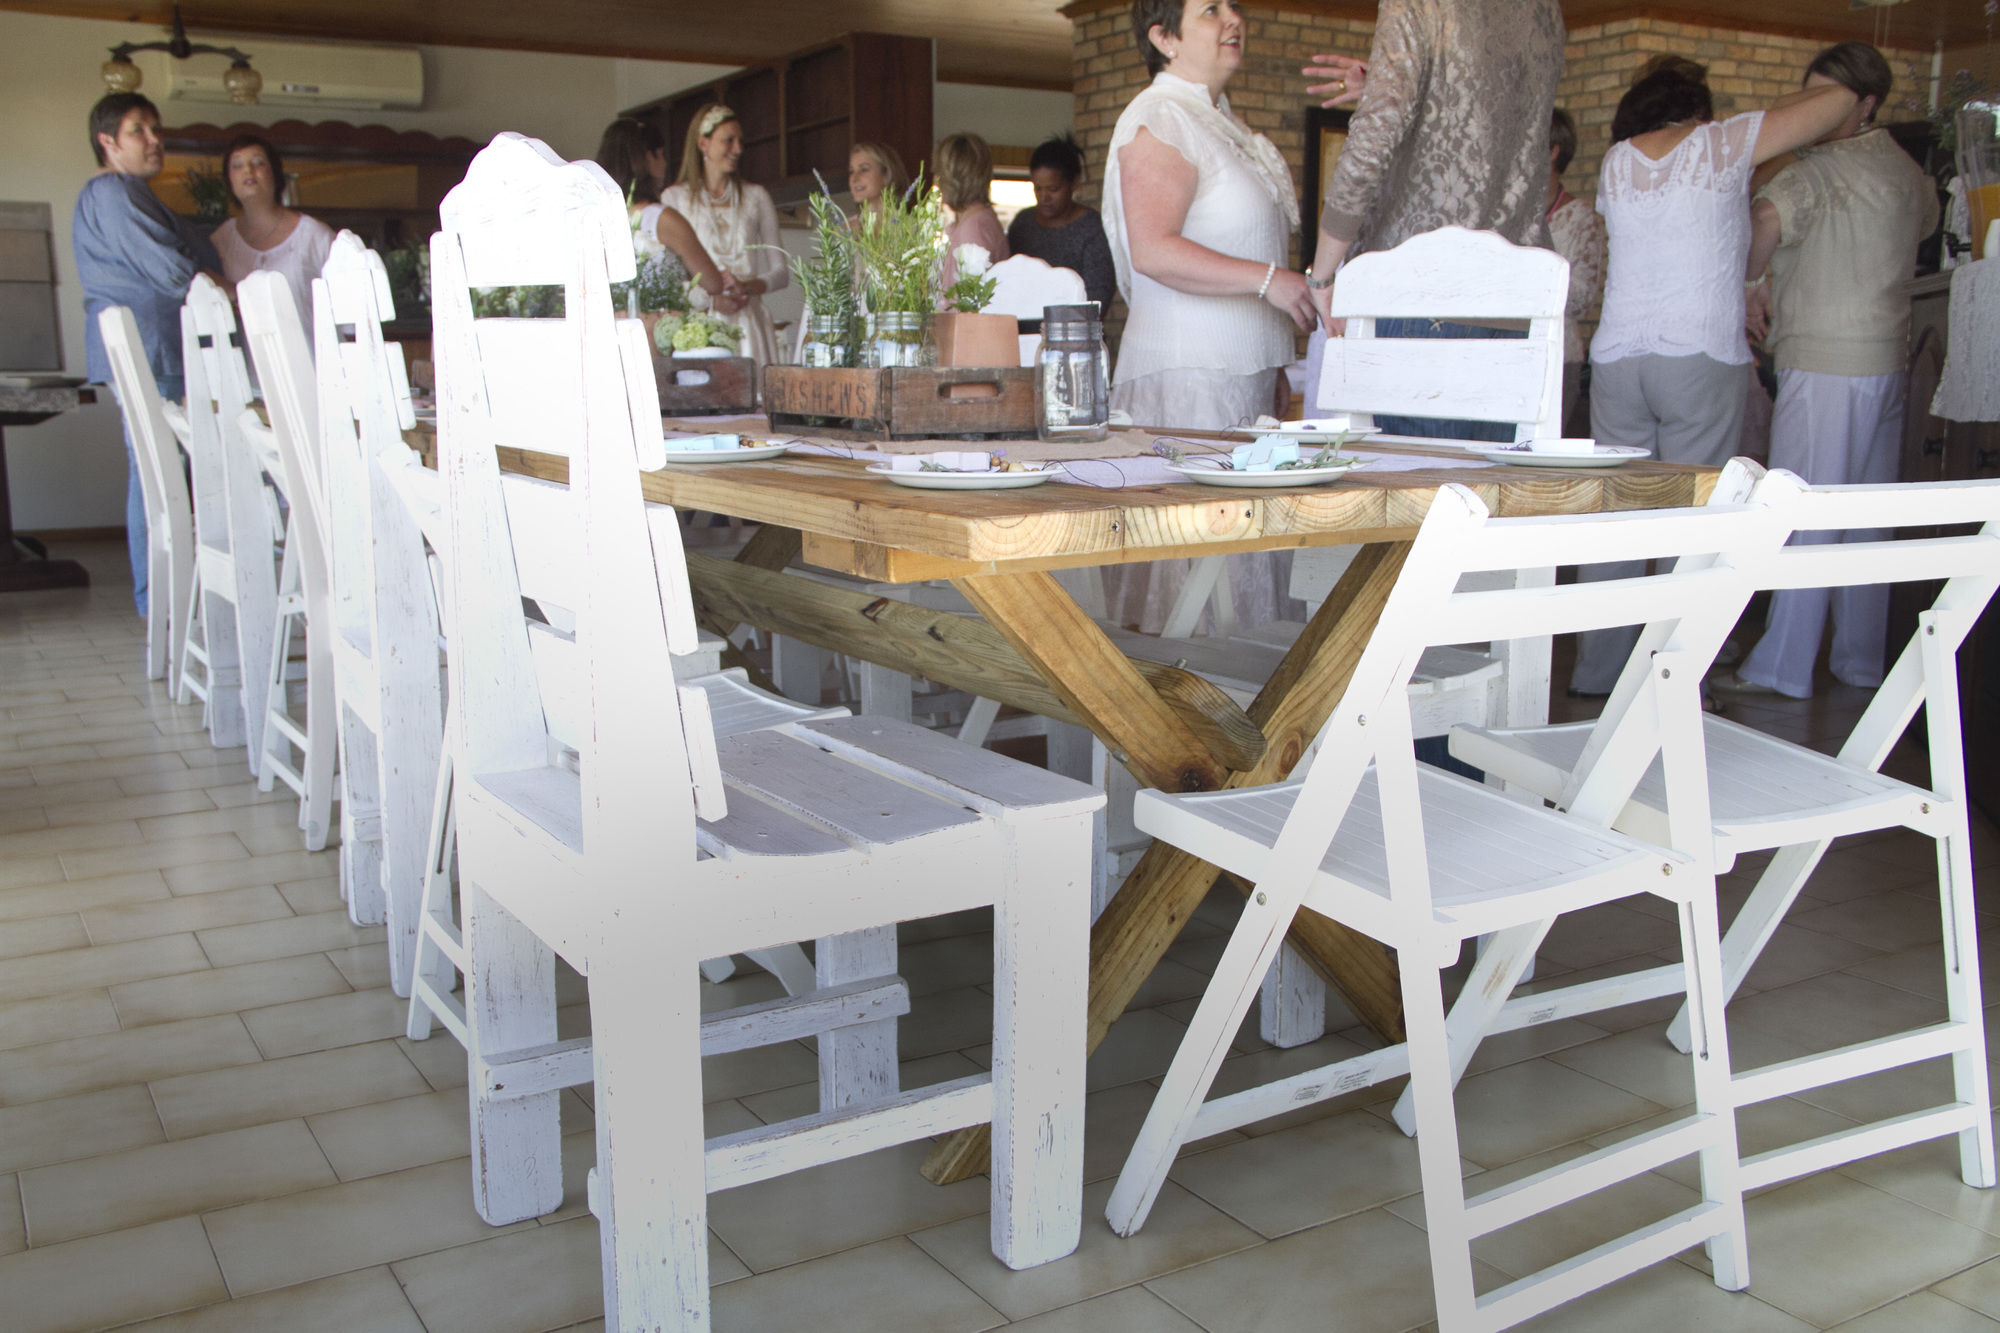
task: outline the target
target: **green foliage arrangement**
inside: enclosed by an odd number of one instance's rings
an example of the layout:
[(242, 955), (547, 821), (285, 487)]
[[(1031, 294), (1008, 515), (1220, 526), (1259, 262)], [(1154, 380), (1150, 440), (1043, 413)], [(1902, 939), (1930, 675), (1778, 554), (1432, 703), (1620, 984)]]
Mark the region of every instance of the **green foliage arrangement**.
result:
[(741, 329), (713, 315), (703, 312), (694, 312), (686, 314), (666, 313), (654, 326), (653, 339), (656, 349), (666, 355), (712, 346), (724, 348), (733, 352), (738, 349), (742, 335)]
[(864, 209), (852, 234), (870, 310), (878, 314), (891, 311), (928, 312), (936, 307), (939, 295), (943, 231), (941, 195), (935, 186), (925, 181), (920, 170), (918, 178), (901, 197), (885, 196), (879, 209)]
[(195, 207), (197, 219), (218, 224), (227, 218), (232, 197), (227, 179), (219, 165), (210, 161), (188, 168), (183, 177), (184, 187)]

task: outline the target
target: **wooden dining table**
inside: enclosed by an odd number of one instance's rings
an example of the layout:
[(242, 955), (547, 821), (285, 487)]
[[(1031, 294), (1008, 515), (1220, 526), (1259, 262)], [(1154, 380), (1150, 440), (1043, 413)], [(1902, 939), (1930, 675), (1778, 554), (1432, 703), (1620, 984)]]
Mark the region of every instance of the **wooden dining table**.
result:
[[(1332, 485), (1232, 490), (1191, 484), (1102, 489), (1058, 482), (1014, 491), (946, 492), (895, 487), (847, 458), (792, 455), (760, 463), (667, 466), (642, 477), (649, 501), (737, 517), (760, 526), (733, 561), (691, 549), (686, 559), (703, 627), (725, 635), (743, 623), (1089, 729), (1142, 784), (1183, 792), (1248, 787), (1285, 779), (1339, 700), (1399, 573), (1416, 529), (1441, 485), (1466, 485), (1499, 516), (1569, 514), (1693, 505), (1707, 500), (1716, 470), (1644, 461), (1610, 469), (1449, 466), (1470, 457), (1463, 449), (1368, 443), (1439, 460), (1437, 468), (1354, 472)], [(1247, 710), (1186, 669), (1129, 659), (1053, 575), (1074, 567), (1359, 543), (1363, 549)], [(1156, 842), (1143, 855), (1091, 930), (1088, 1036), (1094, 1051), (1221, 874), (1192, 855)], [(1290, 941), (1325, 974), (1356, 1014), (1387, 1041), (1401, 1040), (1400, 990), (1393, 953), (1321, 916), (1300, 914)], [(879, 584), (948, 580), (980, 614), (976, 617), (923, 608), (846, 581), (809, 579), (782, 572), (795, 561)], [(986, 1170), (984, 1129), (961, 1131), (933, 1149), (924, 1174), (942, 1183)], [(506, 469), (565, 482), (567, 459), (502, 450)]]

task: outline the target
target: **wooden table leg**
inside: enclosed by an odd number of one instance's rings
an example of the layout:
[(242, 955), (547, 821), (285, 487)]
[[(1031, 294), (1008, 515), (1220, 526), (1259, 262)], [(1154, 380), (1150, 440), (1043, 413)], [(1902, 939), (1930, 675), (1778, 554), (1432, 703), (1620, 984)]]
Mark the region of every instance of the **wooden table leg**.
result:
[[(801, 552), (803, 536), (799, 530), (774, 524), (762, 524), (735, 557), (736, 562), (771, 571), (783, 570)], [(701, 626), (724, 637), (725, 645), (721, 656), (722, 666), (742, 669), (751, 684), (773, 694), (778, 693), (774, 681), (728, 638), (740, 623), (716, 617), (701, 617)]]
[[(1253, 768), (1229, 774), (1222, 785), (1238, 789), (1284, 779), (1297, 764), (1344, 691), (1408, 554), (1407, 542), (1365, 546), (1248, 711), (1269, 740), (1265, 758)], [(1094, 1052), (1220, 874), (1213, 865), (1157, 842), (1146, 852), (1092, 930), (1088, 1043)], [(1103, 656), (1123, 657), (1086, 618), (1087, 633), (1063, 613), (1050, 614), (1048, 590), (1017, 574), (955, 580), (963, 592), (1044, 674), (1106, 745), (1125, 754), (1146, 753), (1149, 769), (1174, 771), (1167, 757), (1122, 714), (1101, 712)], [(1388, 1041), (1402, 1037), (1398, 972), (1392, 950), (1307, 911), (1295, 920), (1289, 939), (1327, 975), (1360, 1017)], [(949, 1183), (987, 1170), (989, 1133), (982, 1125), (957, 1132), (934, 1148), (922, 1170), (935, 1183)]]

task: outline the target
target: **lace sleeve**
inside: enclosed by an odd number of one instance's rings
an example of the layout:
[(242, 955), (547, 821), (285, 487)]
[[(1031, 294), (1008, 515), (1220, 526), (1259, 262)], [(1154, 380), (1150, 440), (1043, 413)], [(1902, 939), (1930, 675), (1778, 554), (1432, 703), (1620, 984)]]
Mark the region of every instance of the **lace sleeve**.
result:
[(1143, 129), (1162, 143), (1174, 149), (1199, 172), (1209, 166), (1213, 150), (1210, 136), (1201, 129), (1185, 109), (1168, 100), (1155, 98), (1134, 106), (1135, 115), (1131, 115), (1116, 136), (1112, 151), (1119, 151)]
[(1746, 184), (1756, 165), (1754, 152), (1765, 112), (1757, 110), (1731, 117), (1725, 121), (1705, 127), (1711, 135), (1717, 176), (1734, 178)]
[(1354, 241), (1378, 199), (1383, 182), (1400, 147), (1417, 118), (1428, 76), (1428, 47), (1408, 4), (1398, 0), (1383, 0), (1371, 49), (1367, 80), (1327, 192), (1320, 222), (1321, 229), (1338, 239)]

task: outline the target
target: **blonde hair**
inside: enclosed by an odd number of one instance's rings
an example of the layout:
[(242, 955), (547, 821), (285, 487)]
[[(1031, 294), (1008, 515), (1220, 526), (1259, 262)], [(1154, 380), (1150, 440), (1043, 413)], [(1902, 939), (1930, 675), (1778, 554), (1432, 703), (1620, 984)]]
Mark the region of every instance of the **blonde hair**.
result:
[[(689, 126), (676, 184), (685, 186), (696, 199), (701, 197), (706, 189), (700, 140), (714, 133), (727, 123), (741, 120), (734, 111), (719, 103), (709, 103), (702, 107)], [(740, 180), (733, 172), (728, 186), (732, 195), (740, 190)]]
[(886, 174), (887, 182), (884, 188), (884, 197), (902, 195), (908, 188), (910, 179), (908, 171), (898, 151), (890, 145), (877, 141), (861, 141), (853, 144), (850, 149), (850, 159), (855, 154), (862, 154), (873, 160)]
[(993, 170), (991, 149), (985, 140), (976, 134), (954, 134), (941, 141), (936, 149), (934, 171), (945, 205), (958, 212), (989, 200)]

